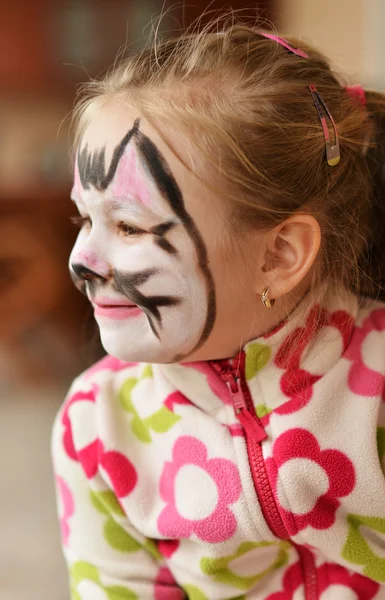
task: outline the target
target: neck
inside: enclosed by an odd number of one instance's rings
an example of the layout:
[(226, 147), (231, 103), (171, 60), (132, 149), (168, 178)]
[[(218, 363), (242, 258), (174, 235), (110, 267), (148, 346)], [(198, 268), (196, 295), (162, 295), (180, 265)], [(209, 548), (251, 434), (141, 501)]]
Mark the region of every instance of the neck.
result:
[(264, 308), (262, 306), (255, 311), (255, 318), (251, 321), (244, 322), (240, 328), (238, 323), (227, 322), (221, 332), (221, 338), (218, 342), (218, 336), (211, 342), (210, 340), (197, 352), (185, 358), (182, 362), (209, 361), (227, 359), (236, 356), (245, 345), (251, 341), (269, 334), (282, 325), (303, 304), (305, 310), (308, 299), (307, 299), (309, 288), (307, 281), (288, 294), (278, 299), (272, 309)]

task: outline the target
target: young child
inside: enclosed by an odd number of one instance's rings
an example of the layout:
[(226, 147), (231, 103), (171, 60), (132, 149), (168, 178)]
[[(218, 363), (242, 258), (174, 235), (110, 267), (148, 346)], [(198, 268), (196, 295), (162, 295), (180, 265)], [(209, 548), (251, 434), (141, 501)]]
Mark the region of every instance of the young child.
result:
[(76, 110), (75, 171), (72, 198), (78, 208), (81, 229), (69, 262), (73, 280), (91, 301), (107, 356), (75, 380), (53, 429), (53, 452), (64, 553), (69, 567), (72, 599), (81, 600), (171, 599), (337, 600), (385, 599), (385, 305), (377, 300), (383, 279), (383, 210), (385, 147), (385, 102), (381, 94), (345, 87), (329, 67), (326, 59), (312, 48), (238, 23), (219, 28), (216, 23), (202, 31), (165, 41), (121, 63), (102, 80), (90, 82)]

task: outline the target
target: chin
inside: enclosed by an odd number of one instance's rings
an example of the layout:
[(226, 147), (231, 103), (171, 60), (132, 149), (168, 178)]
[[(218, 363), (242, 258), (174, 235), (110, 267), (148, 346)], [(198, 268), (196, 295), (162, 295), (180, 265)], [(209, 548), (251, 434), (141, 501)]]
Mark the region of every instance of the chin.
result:
[(106, 332), (101, 331), (100, 335), (102, 346), (108, 354), (125, 362), (134, 362), (158, 364), (165, 364), (175, 362), (175, 358), (178, 353), (160, 346), (158, 340), (152, 340), (147, 343), (142, 339), (139, 343), (131, 342), (126, 339), (118, 339), (123, 336), (116, 335), (116, 332), (112, 335)]

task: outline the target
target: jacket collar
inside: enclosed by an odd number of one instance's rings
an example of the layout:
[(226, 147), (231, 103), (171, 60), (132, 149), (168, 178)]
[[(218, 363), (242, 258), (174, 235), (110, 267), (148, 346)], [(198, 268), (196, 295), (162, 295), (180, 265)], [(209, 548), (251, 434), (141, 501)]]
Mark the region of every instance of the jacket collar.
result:
[(228, 408), (233, 408), (233, 401), (225, 380), (220, 373), (229, 369), (247, 383), (257, 415), (262, 418), (267, 416), (272, 410), (284, 411), (294, 404), (307, 403), (310, 387), (332, 370), (342, 357), (349, 343), (357, 317), (359, 301), (354, 294), (346, 292), (336, 295), (324, 295), (310, 303), (306, 297), (289, 317), (273, 330), (247, 343), (238, 355), (227, 360), (175, 364), (159, 366), (165, 378), (194, 405), (222, 421)]

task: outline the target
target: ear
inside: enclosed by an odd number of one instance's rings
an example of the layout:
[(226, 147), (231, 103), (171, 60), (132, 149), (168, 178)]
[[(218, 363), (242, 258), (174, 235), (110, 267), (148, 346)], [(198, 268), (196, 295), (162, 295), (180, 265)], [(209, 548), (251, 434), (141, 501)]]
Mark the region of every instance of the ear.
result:
[(270, 289), (270, 298), (279, 298), (290, 292), (303, 281), (310, 271), (316, 259), (321, 244), (321, 233), (319, 223), (313, 216), (304, 214), (296, 214), (285, 221), (266, 234), (264, 263), (262, 267), (262, 278)]

